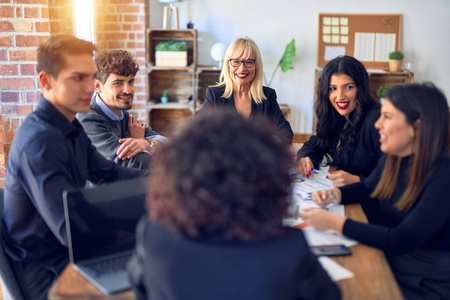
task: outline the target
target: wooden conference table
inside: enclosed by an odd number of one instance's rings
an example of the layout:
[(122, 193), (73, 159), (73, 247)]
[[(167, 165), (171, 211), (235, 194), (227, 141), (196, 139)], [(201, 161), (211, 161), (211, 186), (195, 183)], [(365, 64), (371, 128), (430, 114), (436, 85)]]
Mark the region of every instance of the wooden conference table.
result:
[[(393, 299), (398, 300), (403, 298), (396, 281), (393, 275), (382, 251), (360, 244), (351, 247), (352, 255), (348, 256), (339, 256), (331, 258), (355, 274), (354, 277), (336, 282), (342, 291), (343, 298), (348, 300), (353, 299), (357, 300), (362, 299), (378, 299), (386, 300)], [(105, 295), (74, 269), (72, 265), (68, 265), (59, 278), (52, 287), (48, 295), (50, 300), (75, 299), (95, 299), (130, 300), (135, 299), (133, 292), (130, 290), (117, 294), (109, 296)], [(345, 205), (345, 212), (346, 216), (356, 220), (368, 222), (359, 204)]]

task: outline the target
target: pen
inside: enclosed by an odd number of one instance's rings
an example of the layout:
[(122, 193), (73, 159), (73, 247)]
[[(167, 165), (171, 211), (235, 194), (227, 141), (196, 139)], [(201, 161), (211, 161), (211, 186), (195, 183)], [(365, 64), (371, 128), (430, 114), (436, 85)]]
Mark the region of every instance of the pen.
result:
[(322, 175), (324, 176), (328, 176), (328, 174), (317, 169), (313, 168), (311, 168), (311, 171)]

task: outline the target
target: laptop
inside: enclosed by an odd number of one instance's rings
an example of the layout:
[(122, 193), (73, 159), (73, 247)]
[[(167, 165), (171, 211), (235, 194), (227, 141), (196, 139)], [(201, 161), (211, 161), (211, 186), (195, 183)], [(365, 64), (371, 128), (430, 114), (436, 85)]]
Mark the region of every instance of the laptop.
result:
[(126, 265), (134, 249), (135, 243), (135, 229), (140, 218), (147, 213), (145, 205), (147, 178), (141, 177), (133, 179), (125, 180), (92, 187), (81, 188), (64, 191), (63, 196), (65, 217), (70, 261), (79, 272), (103, 292), (108, 295), (131, 288), (126, 269)]

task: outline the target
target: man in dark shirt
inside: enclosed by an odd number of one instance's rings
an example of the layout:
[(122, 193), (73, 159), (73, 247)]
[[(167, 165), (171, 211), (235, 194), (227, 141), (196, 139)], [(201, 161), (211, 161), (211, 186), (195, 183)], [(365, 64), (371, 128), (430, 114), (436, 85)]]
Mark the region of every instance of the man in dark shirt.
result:
[(52, 283), (62, 271), (68, 262), (67, 238), (64, 217), (62, 194), (65, 189), (83, 187), (88, 180), (96, 184), (145, 175), (146, 171), (122, 168), (100, 155), (90, 141), (79, 122), (75, 118), (76, 113), (88, 111), (94, 87), (93, 80), (96, 70), (93, 60), (94, 44), (66, 35), (56, 35), (51, 37), (38, 48), (38, 81), (42, 89), (42, 95), (39, 100), (38, 107), (24, 122), (17, 132), (10, 151), (5, 184), (2, 241), (5, 251), (9, 257), (23, 293), (26, 299), (47, 299), (47, 293)]
[(127, 110), (131, 109), (135, 90), (134, 82), (139, 66), (131, 53), (123, 50), (112, 50), (97, 55), (95, 61), (98, 71), (94, 79), (95, 90), (89, 112), (79, 114), (77, 117), (97, 150), (106, 158), (113, 161), (122, 166), (144, 169), (148, 169), (152, 159), (152, 152), (168, 139), (160, 135), (151, 128), (131, 114)]

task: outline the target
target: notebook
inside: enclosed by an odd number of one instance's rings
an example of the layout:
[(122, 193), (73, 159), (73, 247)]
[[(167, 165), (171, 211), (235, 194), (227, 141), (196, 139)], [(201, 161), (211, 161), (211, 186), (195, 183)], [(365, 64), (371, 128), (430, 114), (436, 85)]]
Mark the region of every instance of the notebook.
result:
[(67, 235), (70, 261), (77, 270), (104, 293), (108, 295), (131, 288), (126, 269), (126, 264), (135, 246), (135, 229), (140, 218), (147, 213), (145, 206), (146, 188), (147, 178), (141, 177), (88, 188), (82, 188), (64, 191), (63, 196)]

